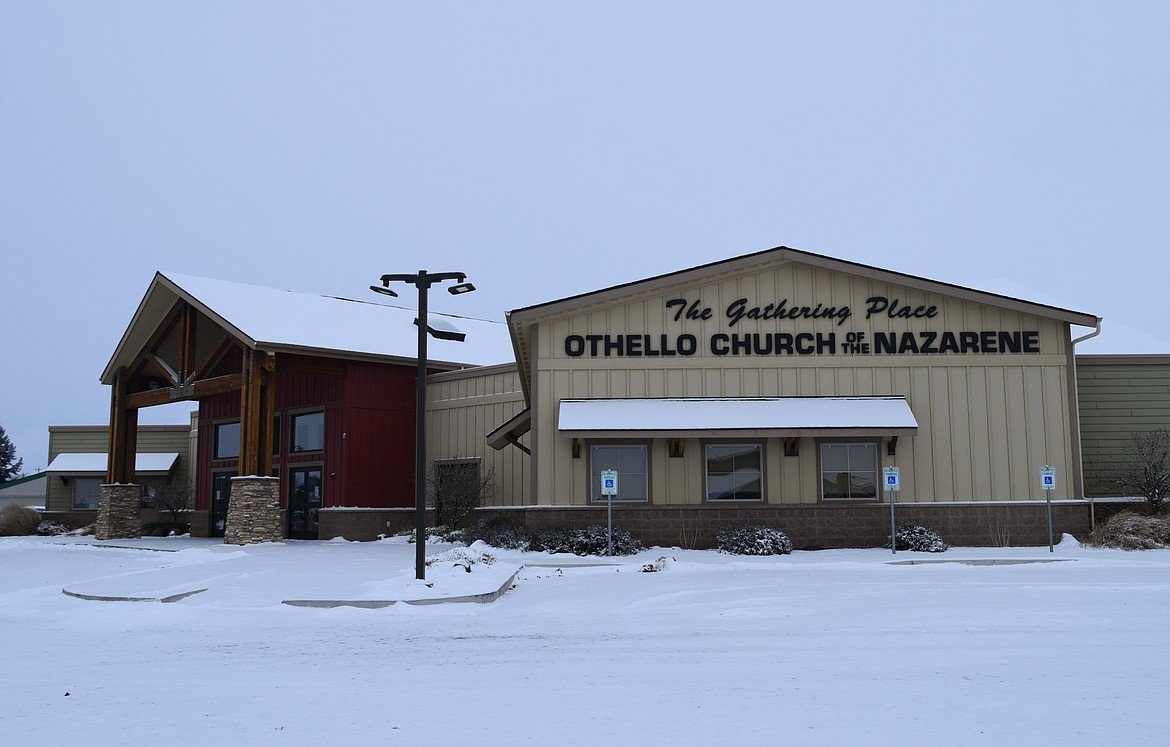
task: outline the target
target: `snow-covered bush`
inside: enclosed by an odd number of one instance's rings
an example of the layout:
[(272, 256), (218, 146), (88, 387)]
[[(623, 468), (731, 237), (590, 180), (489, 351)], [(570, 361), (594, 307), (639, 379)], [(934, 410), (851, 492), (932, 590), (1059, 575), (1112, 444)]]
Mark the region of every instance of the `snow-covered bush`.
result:
[[(602, 525), (595, 525), (580, 529), (543, 529), (533, 534), (530, 540), (529, 549), (535, 551), (544, 551), (552, 553), (570, 553), (578, 555), (605, 555), (607, 551), (607, 527)], [(612, 532), (612, 547), (614, 555), (630, 555), (643, 550), (642, 544), (627, 531), (615, 526)]]
[[(906, 522), (895, 531), (896, 549), (923, 552), (943, 552), (949, 549), (949, 545), (945, 543), (937, 531), (922, 526), (912, 522)], [(889, 539), (883, 547), (890, 548), (891, 546)]]
[(791, 541), (786, 534), (779, 530), (769, 527), (757, 525), (743, 525), (721, 529), (716, 536), (716, 549), (720, 552), (729, 554), (761, 556), (791, 553), (793, 547)]
[(41, 520), (40, 514), (36, 510), (23, 506), (10, 505), (0, 509), (0, 536), (16, 536), (35, 535)]
[(507, 516), (493, 515), (478, 522), (464, 532), (464, 539), (469, 542), (480, 540), (491, 546), (499, 548), (525, 550), (529, 548), (530, 538), (526, 529)]
[[(437, 543), (458, 544), (465, 541), (463, 530), (442, 525), (427, 527), (426, 533), (427, 535), (426, 539), (428, 543)], [(408, 543), (413, 544), (416, 540), (415, 534), (414, 530), (407, 530), (398, 534), (408, 536)]]
[(474, 565), (489, 565), (495, 562), (495, 555), (490, 552), (485, 544), (481, 542), (468, 547), (457, 547), (445, 552), (427, 556), (425, 560), (426, 566), (430, 567), (437, 564), (450, 563), (462, 567), (470, 574)]
[(1143, 515), (1130, 511), (1123, 511), (1112, 517), (1095, 529), (1088, 540), (1088, 544), (1100, 547), (1128, 550), (1162, 549), (1170, 547), (1170, 520), (1160, 516)]
[(54, 520), (41, 520), (37, 527), (36, 534), (43, 536), (57, 536), (67, 534), (70, 530), (63, 524)]

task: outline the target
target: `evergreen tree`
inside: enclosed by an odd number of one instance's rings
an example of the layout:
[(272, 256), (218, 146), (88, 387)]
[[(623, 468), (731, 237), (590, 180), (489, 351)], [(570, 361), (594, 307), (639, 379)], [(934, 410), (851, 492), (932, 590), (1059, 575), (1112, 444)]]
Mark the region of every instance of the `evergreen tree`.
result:
[(24, 460), (16, 458), (16, 451), (14, 446), (6, 434), (4, 428), (0, 425), (0, 483), (2, 483), (21, 476), (21, 471)]

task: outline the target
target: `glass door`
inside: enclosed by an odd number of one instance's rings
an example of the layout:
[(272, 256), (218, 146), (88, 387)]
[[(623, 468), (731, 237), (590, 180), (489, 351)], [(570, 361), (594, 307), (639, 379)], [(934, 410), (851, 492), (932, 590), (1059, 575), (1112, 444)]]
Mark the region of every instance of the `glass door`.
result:
[(225, 528), (229, 502), (231, 478), (236, 476), (236, 472), (219, 472), (212, 475), (211, 521), (210, 530), (210, 537), (223, 537), (225, 533)]
[(295, 467), (289, 469), (289, 483), (290, 489), (288, 502), (289, 520), (289, 539), (318, 539), (318, 512), (322, 505), (322, 486), (323, 468), (318, 466), (301, 468)]

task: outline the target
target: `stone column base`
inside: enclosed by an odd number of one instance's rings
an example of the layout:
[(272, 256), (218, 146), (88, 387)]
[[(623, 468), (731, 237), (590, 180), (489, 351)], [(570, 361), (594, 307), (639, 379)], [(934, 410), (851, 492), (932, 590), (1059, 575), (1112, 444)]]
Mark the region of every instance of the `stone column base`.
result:
[(241, 545), (255, 543), (281, 541), (284, 537), (279, 500), (279, 478), (248, 476), (232, 478), (225, 527), (224, 543)]
[(98, 512), (95, 527), (95, 538), (99, 540), (137, 538), (141, 537), (140, 509), (141, 505), (141, 487), (136, 484), (105, 484), (100, 487)]

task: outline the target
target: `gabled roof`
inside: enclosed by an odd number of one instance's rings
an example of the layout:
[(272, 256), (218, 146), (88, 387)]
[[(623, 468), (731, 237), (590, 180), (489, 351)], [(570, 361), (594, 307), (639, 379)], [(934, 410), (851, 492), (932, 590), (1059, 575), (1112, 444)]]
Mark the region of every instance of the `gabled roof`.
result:
[(798, 263), (973, 302), (990, 305), (1080, 326), (1095, 327), (1101, 320), (1094, 315), (978, 290), (781, 246), (775, 248), (718, 261), (557, 300), (513, 310), (506, 315), (522, 383), (527, 390), (530, 372), (528, 326), (536, 321), (572, 312), (590, 306), (619, 301), (720, 275), (738, 273), (788, 262)]
[[(413, 308), (170, 273), (157, 272), (102, 376), (102, 382), (110, 384), (117, 369), (131, 364), (177, 301), (185, 300), (249, 348), (262, 351), (296, 353), (347, 359), (414, 361), (417, 355), (417, 327), (413, 324), (416, 314)], [(439, 369), (501, 362), (506, 356), (508, 335), (504, 324), (429, 311), (428, 317), (441, 317), (468, 335), (462, 344), (433, 338), (428, 341), (428, 360)]]

